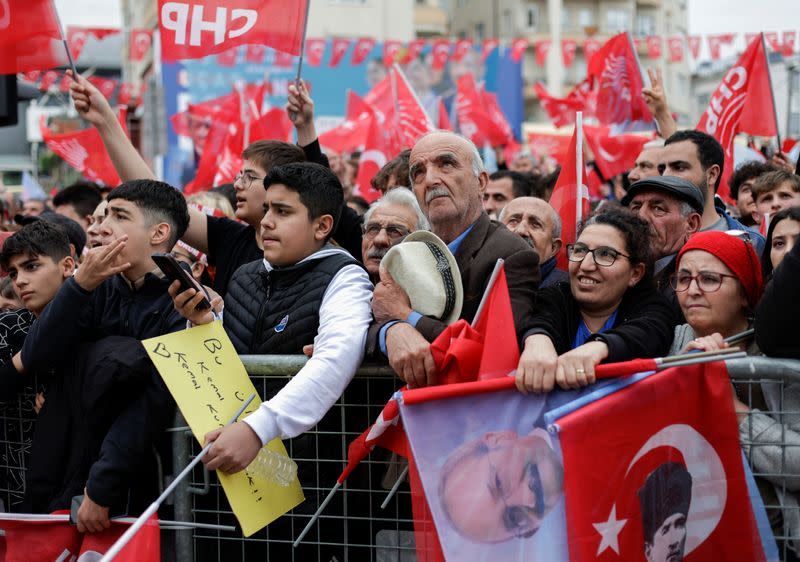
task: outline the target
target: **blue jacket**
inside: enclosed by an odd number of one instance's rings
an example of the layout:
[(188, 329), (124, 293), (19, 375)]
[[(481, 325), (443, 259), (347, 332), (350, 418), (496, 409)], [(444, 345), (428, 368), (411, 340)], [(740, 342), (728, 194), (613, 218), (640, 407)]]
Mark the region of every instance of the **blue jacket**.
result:
[(727, 230), (741, 230), (747, 232), (758, 256), (761, 256), (763, 252), (765, 244), (765, 238), (757, 231), (744, 225), (733, 217), (728, 213), (725, 204), (719, 197), (715, 197), (715, 208), (720, 216), (726, 219), (727, 226)]

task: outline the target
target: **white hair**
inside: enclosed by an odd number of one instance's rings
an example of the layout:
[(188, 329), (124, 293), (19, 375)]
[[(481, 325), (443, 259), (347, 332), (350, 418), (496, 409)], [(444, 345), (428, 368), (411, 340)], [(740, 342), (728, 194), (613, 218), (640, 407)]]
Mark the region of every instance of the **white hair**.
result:
[[(482, 157), (478, 148), (469, 138), (461, 134), (445, 130), (435, 130), (426, 133), (419, 137), (416, 142), (418, 142), (428, 136), (435, 134), (446, 134), (454, 136), (466, 142), (470, 150), (472, 158), (472, 168), (473, 174), (477, 177), (486, 170)], [(409, 177), (411, 184), (411, 178)]]
[(417, 218), (416, 230), (429, 230), (429, 224), (428, 220), (423, 213), (415, 196), (408, 188), (398, 186), (388, 191), (379, 199), (371, 205), (364, 215), (363, 220), (366, 225), (375, 210), (385, 204), (393, 204), (402, 205), (412, 210)]

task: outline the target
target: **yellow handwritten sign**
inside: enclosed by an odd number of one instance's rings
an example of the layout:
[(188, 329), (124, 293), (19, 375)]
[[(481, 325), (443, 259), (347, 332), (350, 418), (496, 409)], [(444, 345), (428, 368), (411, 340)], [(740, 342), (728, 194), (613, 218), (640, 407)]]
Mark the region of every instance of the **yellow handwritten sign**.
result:
[[(241, 361), (220, 322), (213, 323), (142, 341), (143, 345), (166, 384), (193, 433), (202, 445), (206, 433), (227, 423), (248, 397), (256, 392)], [(216, 472), (245, 536), (249, 536), (284, 514), (304, 500), (302, 489), (297, 479), (287, 488), (251, 474), (247, 469), (234, 475)], [(287, 455), (286, 450), (278, 438), (268, 444), (269, 449)], [(256, 410), (262, 401), (257, 396), (242, 414), (241, 419)]]

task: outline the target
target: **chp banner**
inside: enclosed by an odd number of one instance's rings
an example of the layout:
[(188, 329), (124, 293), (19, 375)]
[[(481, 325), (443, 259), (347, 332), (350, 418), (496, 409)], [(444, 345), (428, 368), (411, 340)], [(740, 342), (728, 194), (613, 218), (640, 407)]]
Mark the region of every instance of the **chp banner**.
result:
[[(556, 391), (547, 395), (523, 395), (515, 390), (485, 391), (492, 381), (455, 385), (450, 397), (424, 389), (401, 392), (400, 413), (445, 559), (472, 562), (503, 560), (559, 561), (680, 560), (691, 551), (694, 561), (728, 559), (773, 560), (777, 550), (770, 534), (764, 535), (756, 523), (767, 519), (755, 485), (749, 486), (732, 408), (732, 393), (723, 364), (673, 369), (656, 374), (645, 373), (624, 379), (601, 382), (581, 391)], [(671, 532), (669, 557), (648, 557), (661, 547), (647, 531), (654, 528), (659, 531), (668, 518)]]

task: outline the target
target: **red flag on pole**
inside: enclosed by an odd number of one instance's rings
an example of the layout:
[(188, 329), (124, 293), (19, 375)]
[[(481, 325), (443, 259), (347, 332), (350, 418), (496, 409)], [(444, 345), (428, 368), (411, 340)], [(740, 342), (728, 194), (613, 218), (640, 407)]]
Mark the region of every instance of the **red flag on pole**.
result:
[(772, 100), (772, 92), (766, 56), (761, 37), (757, 37), (750, 44), (733, 67), (729, 70), (712, 96), (708, 107), (698, 123), (696, 128), (713, 136), (719, 141), (725, 151), (725, 164), (718, 194), (729, 201), (728, 180), (732, 173), (734, 158), (734, 139), (737, 133), (744, 132), (759, 136), (775, 136), (778, 130)]
[(701, 46), (701, 36), (688, 36), (687, 41), (691, 55), (695, 61), (699, 58)]
[(576, 111), (582, 111), (584, 108), (584, 104), (581, 100), (566, 98), (557, 98), (548, 93), (542, 81), (534, 83), (534, 91), (543, 108), (555, 126), (560, 127), (574, 123)]
[(393, 40), (385, 40), (383, 46), (383, 63), (386, 68), (391, 67), (397, 60), (400, 54), (403, 44), (401, 41)]
[(339, 66), (351, 44), (352, 40), (348, 38), (333, 38), (331, 46), (331, 55), (329, 61), (329, 66), (334, 68)]
[(480, 317), (474, 321), (474, 329), (481, 336), (482, 344), (482, 350), (478, 372), (478, 380), (503, 377), (508, 375), (517, 368), (520, 356), (517, 337), (504, 266), (501, 266), (498, 274), (484, 304)]
[(505, 130), (495, 122), (490, 114), (487, 102), (493, 103), (478, 91), (472, 73), (464, 73), (457, 82), (456, 113), (460, 132), (478, 146), (482, 146), (487, 143), (493, 146), (499, 146), (507, 143), (510, 131), (510, 126)]
[(432, 46), (432, 57), (431, 68), (438, 71), (443, 69), (450, 55), (451, 45), (451, 41), (446, 39), (434, 40)]
[(285, 142), (290, 142), (292, 134), (293, 126), (287, 115), (285, 110), (281, 108), (272, 108), (259, 118), (250, 124), (250, 143), (259, 140), (279, 140)]
[[(396, 121), (404, 148), (411, 148), (420, 136), (435, 129), (433, 123), (411, 87), (399, 66), (395, 64), (390, 71), (387, 77), (391, 80), (392, 92), (394, 98), (393, 110), (386, 114), (388, 119), (395, 111), (397, 114)], [(390, 157), (394, 156), (399, 150), (392, 152)]]
[(49, 90), (59, 79), (61, 75), (58, 71), (52, 70), (48, 70), (43, 74), (42, 79), (39, 85), (39, 89), (45, 92)]
[(610, 179), (632, 168), (642, 148), (650, 139), (644, 136), (631, 134), (611, 135), (608, 127), (594, 127), (586, 125), (584, 129), (586, 141), (594, 155), (595, 163), (604, 177)]
[(565, 39), (561, 41), (562, 51), (562, 60), (565, 67), (570, 67), (574, 59), (577, 46), (577, 41), (570, 39)]
[(348, 89), (345, 121), (338, 126), (320, 135), (319, 140), (322, 146), (341, 152), (347, 152), (364, 146), (373, 113), (368, 103), (352, 91)]
[(35, 70), (42, 70), (67, 65), (68, 59), (63, 43), (57, 15), (52, 0), (5, 0), (0, 3), (0, 74), (14, 74)]
[(407, 46), (405, 54), (400, 62), (405, 65), (409, 63), (413, 60), (419, 58), (427, 44), (427, 40), (423, 39), (417, 39), (409, 42)]
[(599, 50), (601, 46), (601, 42), (597, 39), (589, 38), (584, 41), (583, 45), (584, 53), (584, 57), (587, 62), (591, 60), (595, 53)]
[(571, 137), (565, 135), (541, 133), (529, 133), (527, 140), (528, 147), (531, 153), (541, 158), (562, 159), (568, 150)]
[(158, 13), (162, 58), (167, 61), (198, 58), (219, 53), (241, 44), (260, 44), (294, 55), (301, 53), (307, 3), (294, 0), (208, 0), (176, 1), (158, 0)]
[(566, 252), (566, 245), (574, 243), (576, 239), (579, 226), (590, 211), (590, 203), (586, 186), (587, 182), (582, 150), (583, 136), (582, 131), (581, 114), (576, 118), (576, 126), (566, 154), (560, 158), (561, 170), (549, 202), (552, 207), (558, 212), (562, 222), (562, 238), (564, 245), (558, 255), (558, 267), (567, 271), (568, 263)]
[(520, 62), (525, 53), (527, 49), (530, 41), (526, 38), (517, 38), (512, 41), (511, 48), (511, 60), (516, 63)]
[(143, 60), (152, 45), (153, 30), (149, 29), (133, 29), (130, 34), (129, 51), (130, 60), (135, 62)]
[[(43, 139), (49, 149), (57, 154), (76, 170), (80, 172), (88, 179), (112, 187), (119, 185), (120, 179), (110, 159), (97, 129), (93, 128), (67, 133), (55, 134), (48, 128), (43, 117), (40, 126)], [(124, 129), (125, 117), (125, 110), (119, 112), (119, 119)]]
[(370, 120), (364, 145), (364, 149), (361, 154), (357, 175), (355, 183), (359, 195), (370, 204), (383, 194), (372, 187), (371, 180), (392, 156), (382, 129), (376, 117), (373, 116)]
[(683, 61), (683, 40), (681, 36), (677, 35), (676, 36), (667, 37), (667, 42), (669, 54), (669, 61), (674, 63)]
[(73, 60), (78, 60), (88, 39), (89, 34), (87, 28), (70, 26), (67, 29), (67, 34), (66, 38)]
[(569, 561), (574, 562), (605, 560), (638, 560), (651, 559), (711, 562), (721, 560), (764, 560), (764, 551), (756, 524), (744, 472), (730, 381), (723, 362), (677, 368), (659, 372), (556, 420), (563, 458)]
[(534, 43), (535, 53), (535, 60), (537, 65), (542, 66), (546, 65), (546, 61), (552, 42), (551, 40), (539, 40)]
[(652, 59), (657, 59), (661, 57), (662, 51), (662, 40), (661, 36), (657, 35), (651, 35), (647, 37), (647, 43), (648, 57)]
[(375, 39), (369, 38), (359, 38), (356, 42), (351, 58), (351, 65), (360, 65), (363, 63), (373, 50), (376, 44)]
[(621, 33), (608, 40), (589, 62), (587, 75), (593, 78), (597, 93), (597, 104), (595, 110), (595, 116), (601, 124), (619, 128), (627, 128), (639, 123), (652, 123), (652, 117), (641, 94), (643, 82), (637, 58), (630, 42), (628, 33)]
[(321, 38), (311, 38), (306, 40), (305, 47), (305, 59), (308, 65), (312, 67), (319, 67), (324, 56), (326, 45), (326, 40)]

